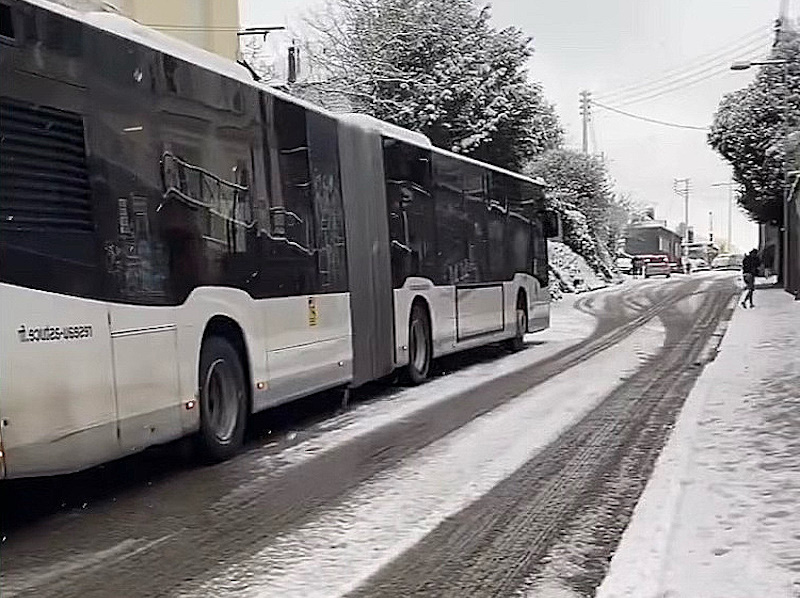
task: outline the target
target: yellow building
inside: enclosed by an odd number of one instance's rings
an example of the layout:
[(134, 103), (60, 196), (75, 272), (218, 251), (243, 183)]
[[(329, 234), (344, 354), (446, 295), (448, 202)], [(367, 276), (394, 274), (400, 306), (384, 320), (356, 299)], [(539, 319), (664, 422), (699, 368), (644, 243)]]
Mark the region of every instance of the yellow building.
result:
[(239, 46), (236, 33), (239, 29), (239, 17), (238, 0), (114, 0), (108, 3), (114, 5), (122, 13), (140, 23), (232, 60), (237, 60)]

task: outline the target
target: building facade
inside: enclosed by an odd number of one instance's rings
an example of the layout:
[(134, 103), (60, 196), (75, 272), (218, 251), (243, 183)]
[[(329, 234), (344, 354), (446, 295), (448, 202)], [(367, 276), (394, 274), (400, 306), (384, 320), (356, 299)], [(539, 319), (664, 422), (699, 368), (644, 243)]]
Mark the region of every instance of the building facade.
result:
[(665, 221), (653, 220), (630, 224), (626, 230), (625, 252), (630, 255), (640, 255), (659, 254), (666, 255), (671, 261), (680, 262), (681, 254), (681, 236), (667, 227)]
[(234, 61), (238, 58), (239, 46), (237, 33), (239, 29), (239, 9), (237, 0), (57, 0), (61, 3), (82, 10), (110, 10), (118, 12), (142, 24)]

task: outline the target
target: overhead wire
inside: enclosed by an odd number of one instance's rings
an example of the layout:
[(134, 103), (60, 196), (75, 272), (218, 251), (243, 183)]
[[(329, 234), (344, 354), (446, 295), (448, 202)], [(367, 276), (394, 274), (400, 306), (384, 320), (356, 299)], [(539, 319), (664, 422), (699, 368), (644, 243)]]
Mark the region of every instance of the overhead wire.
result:
[(677, 128), (693, 130), (708, 131), (708, 127), (702, 127), (698, 126), (675, 123), (652, 118), (632, 113), (592, 100), (591, 104), (599, 108), (632, 118), (655, 124)]
[(237, 26), (212, 26), (190, 25), (179, 25), (157, 24), (142, 24), (145, 26), (153, 29), (169, 31), (210, 32), (238, 32), (244, 30)]
[(614, 96), (600, 96), (603, 101), (610, 101), (616, 103), (637, 101), (642, 97), (667, 91), (707, 79), (711, 76), (728, 71), (732, 61), (759, 56), (765, 53), (764, 42), (759, 42), (758, 45), (753, 45), (738, 52), (727, 56), (702, 68), (690, 70), (683, 74), (657, 84), (644, 86), (638, 90)]
[(608, 98), (612, 96), (630, 93), (642, 87), (649, 87), (666, 81), (690, 71), (702, 68), (711, 63), (716, 62), (732, 53), (751, 46), (756, 43), (766, 42), (771, 36), (770, 31), (763, 25), (749, 33), (711, 52), (699, 56), (685, 63), (662, 72), (647, 80), (634, 82), (608, 91), (601, 91), (597, 94)]
[(608, 91), (601, 91), (596, 94), (605, 100), (609, 100), (616, 97), (637, 93), (650, 88), (670, 83), (677, 78), (682, 78), (693, 75), (699, 70), (705, 70), (710, 66), (720, 64), (720, 60), (728, 60), (731, 54), (753, 50), (757, 45), (766, 44), (771, 35), (770, 31), (763, 25), (732, 42), (710, 53), (702, 55), (686, 64), (670, 69), (655, 77), (647, 80), (633, 83)]
[[(657, 98), (704, 82), (729, 72), (731, 62), (744, 59), (751, 60), (763, 57), (763, 50), (751, 50), (750, 52), (730, 57), (726, 62), (706, 70), (696, 72), (690, 77), (678, 79), (669, 84), (643, 91), (638, 94), (634, 94), (626, 97), (622, 97), (611, 101), (616, 104), (622, 106), (630, 105)], [(603, 101), (608, 101), (605, 97)]]

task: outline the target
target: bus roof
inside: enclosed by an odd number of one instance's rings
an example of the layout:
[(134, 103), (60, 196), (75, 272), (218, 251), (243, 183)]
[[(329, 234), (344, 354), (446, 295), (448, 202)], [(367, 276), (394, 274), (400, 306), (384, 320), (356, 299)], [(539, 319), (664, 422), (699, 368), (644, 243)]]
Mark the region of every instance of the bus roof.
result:
[(83, 23), (89, 26), (135, 42), (235, 80), (252, 87), (262, 89), (277, 97), (301, 106), (305, 109), (335, 118), (336, 115), (319, 106), (298, 98), (264, 83), (255, 81), (245, 68), (240, 64), (179, 39), (167, 35), (137, 22), (119, 13), (99, 10), (82, 11), (47, 0), (23, 0), (28, 3)]
[(254, 80), (242, 65), (189, 43), (164, 34), (117, 13), (106, 11), (82, 11), (47, 0), (23, 0), (28, 3), (83, 23), (92, 27), (135, 42), (238, 81), (249, 86), (261, 89), (279, 98), (300, 106), (307, 110), (376, 130), (382, 134), (448, 156), (539, 186), (544, 187), (546, 183), (540, 178), (535, 179), (434, 146), (428, 137), (423, 134), (398, 126), (365, 114), (355, 113), (337, 114), (266, 84)]
[(547, 186), (541, 178), (534, 179), (521, 174), (450, 151), (433, 145), (428, 137), (421, 133), (413, 131), (361, 113), (346, 113), (335, 116), (362, 128), (373, 130), (384, 136), (393, 138), (455, 159), (491, 170), (540, 187)]

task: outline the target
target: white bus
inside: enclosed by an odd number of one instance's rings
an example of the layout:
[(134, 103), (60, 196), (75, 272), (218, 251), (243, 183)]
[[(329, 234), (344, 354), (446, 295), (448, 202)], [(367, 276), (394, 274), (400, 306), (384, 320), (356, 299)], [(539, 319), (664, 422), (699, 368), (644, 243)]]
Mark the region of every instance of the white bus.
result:
[(228, 459), (240, 447), (248, 414), (325, 389), (354, 387), (402, 369), (412, 383), (424, 381), (436, 356), (503, 340), (519, 347), (524, 333), (545, 329), (549, 322), (546, 237), (554, 231), (553, 213), (544, 211), (542, 183), (432, 147), (427, 138), (363, 116), (335, 116), (250, 80), (243, 67), (163, 36), (115, 14), (78, 12), (40, 0), (0, 0), (0, 385), (0, 458), (4, 478), (72, 472), (186, 435), (195, 435), (210, 460)]

